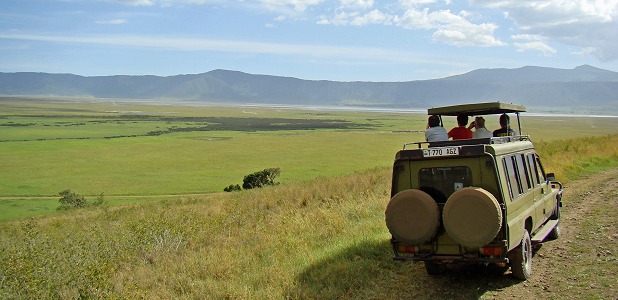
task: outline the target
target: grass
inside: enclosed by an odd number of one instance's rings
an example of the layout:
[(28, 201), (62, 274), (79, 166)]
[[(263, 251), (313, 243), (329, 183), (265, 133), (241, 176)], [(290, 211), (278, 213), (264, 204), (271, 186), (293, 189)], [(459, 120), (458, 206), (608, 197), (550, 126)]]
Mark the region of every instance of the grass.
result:
[[(32, 185), (30, 193), (37, 194), (35, 185), (49, 180), (49, 187), (59, 178), (75, 178), (74, 185), (97, 194), (110, 188), (134, 186), (134, 194), (146, 190), (169, 194), (177, 184), (185, 190), (207, 177), (214, 178), (234, 171), (233, 178), (267, 167), (280, 167), (286, 176), (284, 184), (259, 190), (149, 200), (141, 194), (142, 204), (126, 204), (121, 195), (108, 197), (106, 201), (119, 201), (125, 204), (59, 212), (47, 216), (0, 222), (0, 299), (140, 298), (165, 299), (174, 298), (247, 299), (282, 298), (305, 299), (360, 298), (462, 298), (478, 298), (489, 292), (516, 284), (510, 277), (499, 279), (477, 274), (435, 278), (427, 276), (421, 264), (404, 264), (390, 260), (389, 234), (384, 224), (384, 212), (390, 193), (390, 161), (403, 140), (415, 139), (416, 133), (396, 133), (403, 125), (398, 118), (390, 124), (387, 116), (380, 115), (380, 126), (368, 129), (255, 132), (183, 132), (158, 136), (111, 139), (43, 141), (44, 145), (15, 142), (0, 145), (3, 157), (3, 167), (10, 166), (17, 176), (26, 164), (31, 176), (7, 182)], [(538, 146), (547, 170), (555, 172), (559, 180), (573, 181), (617, 164), (616, 136), (601, 133), (596, 137), (539, 140)], [(350, 114), (349, 119), (357, 123), (375, 122), (375, 116)], [(217, 161), (209, 166), (216, 169), (194, 175), (193, 171), (204, 168), (209, 160)], [(52, 166), (46, 176), (34, 176), (42, 166)], [(158, 168), (156, 174), (147, 173), (154, 165)], [(289, 150), (265, 155), (274, 149)], [(204, 140), (212, 136), (226, 139)], [(5, 182), (1, 189), (11, 188)], [(20, 164), (11, 165), (21, 157)], [(223, 142), (227, 152), (222, 153)]]
[(582, 137), (574, 139), (562, 140), (556, 140), (549, 142), (540, 142), (535, 144), (545, 164), (546, 172), (553, 172), (557, 174), (562, 181), (566, 182), (608, 169), (618, 167), (618, 135), (612, 135), (593, 137)]
[[(195, 107), (145, 104), (97, 100), (83, 101), (62, 99), (55, 101), (21, 98), (0, 98), (0, 194), (0, 220), (15, 220), (29, 216), (55, 213), (59, 191), (69, 189), (91, 200), (103, 192), (111, 203), (125, 204), (158, 199), (177, 199), (175, 195), (217, 193), (230, 184), (241, 184), (245, 175), (267, 168), (278, 167), (282, 172), (278, 180), (284, 184), (297, 183), (321, 177), (337, 176), (377, 167), (389, 167), (397, 150), (406, 142), (422, 140), (427, 116), (420, 114), (298, 110), (252, 107)], [(561, 157), (547, 166), (548, 171), (554, 171), (560, 179), (583, 172), (579, 168), (607, 167), (606, 155), (596, 152), (613, 147), (611, 135), (618, 132), (618, 118), (524, 117), (523, 127), (542, 148), (542, 144), (563, 139), (566, 131), (571, 137), (588, 136), (607, 136), (610, 141), (596, 140), (578, 152), (569, 151), (569, 141), (553, 144), (544, 160)], [(489, 128), (497, 127), (497, 120), (487, 118)], [(454, 118), (445, 118), (445, 124), (455, 124)], [(560, 167), (567, 162), (573, 170)], [(563, 153), (574, 153), (575, 157), (565, 157)], [(604, 145), (594, 148), (596, 142)]]
[[(496, 280), (481, 274), (465, 275), (456, 286), (450, 277), (434, 278), (427, 276), (421, 264), (403, 264), (390, 260), (389, 235), (384, 223), (384, 209), (389, 199), (390, 170), (387, 166), (375, 169), (344, 175), (317, 178), (256, 190), (188, 197), (179, 199), (122, 206), (110, 206), (57, 213), (51, 216), (0, 223), (0, 298), (56, 299), (85, 298), (134, 298), (167, 299), (171, 298), (250, 299), (276, 298), (313, 299), (352, 298), (356, 299), (424, 297), (429, 298), (479, 298), (487, 292), (515, 284), (513, 279)], [(543, 143), (541, 152), (580, 158), (566, 161), (559, 156), (546, 162), (546, 167), (560, 174), (583, 161), (609, 160), (612, 164), (616, 164), (616, 149), (610, 151), (604, 146), (616, 144), (617, 135), (607, 137), (581, 138)], [(588, 173), (598, 170), (596, 164), (581, 165)], [(601, 145), (596, 153), (584, 146), (590, 143)], [(598, 267), (609, 266), (613, 261), (597, 262)], [(583, 228), (594, 227), (594, 223), (585, 223)]]

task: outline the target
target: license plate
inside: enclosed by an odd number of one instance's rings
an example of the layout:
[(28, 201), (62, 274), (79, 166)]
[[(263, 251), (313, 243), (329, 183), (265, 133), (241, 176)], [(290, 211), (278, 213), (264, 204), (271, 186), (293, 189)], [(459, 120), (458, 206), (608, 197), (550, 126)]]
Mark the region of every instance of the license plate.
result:
[(459, 155), (459, 147), (440, 147), (438, 148), (431, 148), (423, 149), (423, 157), (433, 157), (448, 156), (452, 156)]

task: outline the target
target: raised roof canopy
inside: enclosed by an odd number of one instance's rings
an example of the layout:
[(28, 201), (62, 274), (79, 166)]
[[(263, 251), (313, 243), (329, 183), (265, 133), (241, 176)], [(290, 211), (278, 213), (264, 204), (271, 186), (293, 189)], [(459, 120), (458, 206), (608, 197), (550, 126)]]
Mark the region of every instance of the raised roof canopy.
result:
[(523, 106), (514, 104), (498, 102), (489, 102), (485, 103), (464, 104), (449, 106), (430, 108), (428, 110), (428, 115), (456, 116), (460, 114), (470, 115), (484, 115), (508, 113), (514, 113), (525, 112), (526, 108)]

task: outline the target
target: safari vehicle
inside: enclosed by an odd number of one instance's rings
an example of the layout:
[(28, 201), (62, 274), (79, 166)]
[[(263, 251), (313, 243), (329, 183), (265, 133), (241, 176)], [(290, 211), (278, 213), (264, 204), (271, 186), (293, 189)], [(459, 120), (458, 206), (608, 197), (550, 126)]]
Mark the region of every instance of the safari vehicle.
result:
[[(396, 154), (393, 168), (391, 198), (385, 213), (386, 224), (392, 236), (391, 242), (395, 260), (408, 261), (423, 261), (427, 272), (431, 275), (442, 274), (449, 263), (472, 263), (498, 266), (498, 270), (505, 271), (510, 267), (514, 277), (523, 280), (529, 279), (532, 273), (532, 244), (558, 238), (562, 192), (562, 184), (554, 179), (554, 174), (545, 172), (529, 135), (449, 141), (408, 143)], [(428, 115), (453, 116), (464, 114), (471, 116), (515, 113), (521, 134), (519, 113), (527, 110), (523, 106), (497, 102), (492, 102), (433, 108), (428, 110)]]

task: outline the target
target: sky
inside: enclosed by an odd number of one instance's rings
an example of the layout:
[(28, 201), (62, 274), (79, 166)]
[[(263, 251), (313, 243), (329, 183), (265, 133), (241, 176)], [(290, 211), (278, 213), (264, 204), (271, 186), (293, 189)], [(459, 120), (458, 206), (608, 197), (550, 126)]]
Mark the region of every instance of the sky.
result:
[(406, 81), (441, 78), (483, 68), (517, 68), (525, 66), (536, 66), (569, 69), (586, 64), (612, 71), (618, 71), (618, 0), (558, 0), (554, 1), (526, 0), (399, 0), (389, 1), (367, 0), (87, 0), (1, 0), (0, 5), (0, 72), (28, 72), (69, 73), (86, 76), (121, 75), (158, 75), (197, 74), (219, 69), (314, 80), (355, 81)]

